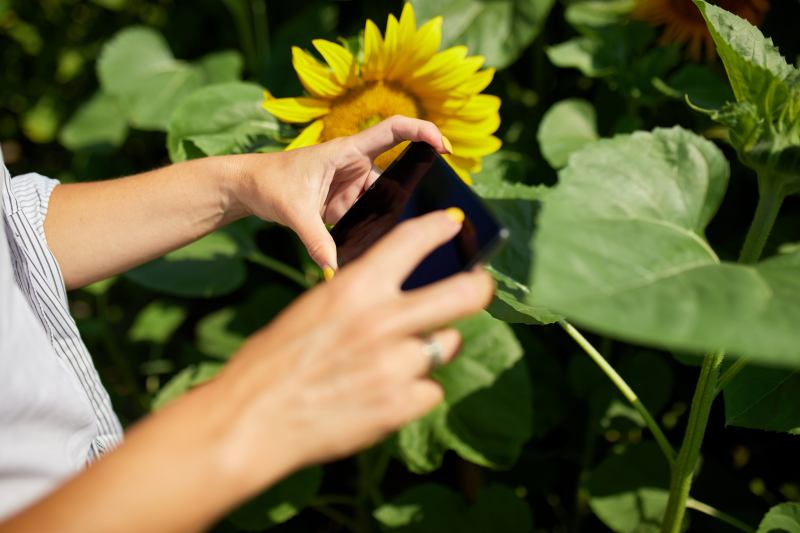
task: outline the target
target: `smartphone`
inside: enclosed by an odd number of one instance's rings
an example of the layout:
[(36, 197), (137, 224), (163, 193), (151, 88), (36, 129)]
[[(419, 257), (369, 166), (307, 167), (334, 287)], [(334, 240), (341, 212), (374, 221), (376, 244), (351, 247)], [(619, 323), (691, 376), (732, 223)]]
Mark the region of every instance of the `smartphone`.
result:
[(342, 266), (357, 258), (389, 231), (404, 220), (449, 207), (459, 207), (465, 212), (465, 219), (460, 231), (452, 240), (442, 245), (424, 259), (402, 285), (402, 290), (410, 290), (438, 281), (456, 273), (470, 269), (476, 264), (487, 261), (509, 237), (509, 230), (501, 224), (481, 199), (459, 177), (443, 158), (429, 145), (423, 142), (412, 142), (402, 153), (361, 196), (332, 229), (331, 233), (337, 246), (338, 262)]

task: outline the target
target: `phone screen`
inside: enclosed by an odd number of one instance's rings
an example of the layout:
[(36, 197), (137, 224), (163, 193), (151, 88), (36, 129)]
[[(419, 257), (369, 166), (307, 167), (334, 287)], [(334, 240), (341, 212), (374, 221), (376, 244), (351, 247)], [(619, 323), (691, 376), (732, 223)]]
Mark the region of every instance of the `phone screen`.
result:
[(330, 231), (337, 245), (339, 266), (343, 266), (359, 256), (400, 222), (435, 210), (458, 207), (464, 211), (465, 219), (461, 230), (454, 238), (431, 253), (404, 282), (402, 289), (408, 290), (429, 284), (470, 268), (478, 262), (487, 258), (507, 238), (508, 232), (496, 219), (481, 200), (458, 176), (438, 153), (426, 143), (418, 142), (411, 144), (359, 199)]

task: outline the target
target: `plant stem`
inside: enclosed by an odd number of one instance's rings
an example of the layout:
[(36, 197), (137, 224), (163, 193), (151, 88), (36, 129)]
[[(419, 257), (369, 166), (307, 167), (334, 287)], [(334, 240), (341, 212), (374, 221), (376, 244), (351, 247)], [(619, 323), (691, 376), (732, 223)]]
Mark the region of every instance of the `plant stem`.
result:
[(720, 377), (717, 386), (717, 394), (723, 391), (726, 386), (731, 382), (746, 365), (747, 361), (743, 358), (738, 358)]
[(754, 217), (748, 232), (739, 257), (739, 262), (747, 264), (754, 263), (760, 258), (785, 196), (780, 187), (769, 175), (759, 176), (759, 199)]
[(253, 252), (246, 257), (249, 261), (262, 266), (282, 275), (298, 284), (305, 289), (310, 288), (313, 284), (303, 273), (278, 260), (258, 252)]
[(748, 533), (755, 533), (755, 528), (736, 518), (712, 506), (689, 497), (686, 504), (687, 508), (692, 509), (717, 519), (741, 531)]
[(671, 466), (674, 464), (675, 458), (674, 450), (658, 424), (636, 394), (626, 382), (588, 340), (570, 323), (562, 319), (558, 323), (594, 361), (643, 418), (646, 424), (654, 436), (657, 443)]
[(716, 394), (720, 367), (724, 357), (722, 353), (716, 353), (705, 356), (691, 406), (687, 428), (684, 437), (677, 459), (673, 466), (670, 493), (662, 527), (662, 533), (680, 533), (687, 501), (705, 432), (711, 407)]

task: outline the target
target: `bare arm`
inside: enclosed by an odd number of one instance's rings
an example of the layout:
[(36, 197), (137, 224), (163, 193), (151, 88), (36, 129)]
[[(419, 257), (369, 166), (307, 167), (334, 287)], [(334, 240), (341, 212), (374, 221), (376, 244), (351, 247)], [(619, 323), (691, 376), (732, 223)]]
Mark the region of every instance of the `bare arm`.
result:
[[(68, 288), (76, 288), (127, 270), (186, 244), (246, 214), (235, 201), (236, 188), (242, 177), (243, 167), (241, 158), (224, 156), (185, 162), (124, 178), (98, 182), (59, 185), (52, 191), (45, 223), (45, 232), (48, 244), (59, 262)], [(272, 163), (272, 158), (266, 156), (261, 162), (266, 167)]]
[[(457, 233), (461, 223), (441, 210), (402, 224), (361, 258), (348, 265), (333, 280), (306, 293), (269, 325), (251, 337), (214, 380), (201, 386), (136, 426), (122, 445), (44, 499), (0, 525), (0, 533), (55, 531), (62, 533), (182, 533), (204, 529), (233, 506), (300, 467), (346, 456), (372, 443), (434, 407), (444, 397), (441, 387), (428, 376), (431, 363), (420, 334), (429, 331), (441, 347), (444, 361), (450, 360), (459, 348), (460, 338), (456, 329), (435, 329), (447, 322), (474, 313), (490, 301), (493, 284), (485, 271), (466, 272), (408, 293), (399, 290), (403, 281), (422, 259)], [(363, 326), (364, 316), (373, 317), (376, 326), (366, 331)]]
[(336, 249), (324, 223), (335, 223), (377, 176), (371, 161), (390, 147), (404, 140), (426, 141), (441, 152), (447, 151), (440, 133), (432, 123), (398, 116), (382, 122), (353, 136), (290, 152), (212, 157), (185, 162), (129, 177), (100, 182), (59, 185), (52, 193), (45, 222), (46, 238), (60, 265), (68, 288), (77, 288), (129, 269), (171, 251), (237, 219), (250, 214), (291, 227), (304, 242), (312, 258), (321, 266), (336, 268)]

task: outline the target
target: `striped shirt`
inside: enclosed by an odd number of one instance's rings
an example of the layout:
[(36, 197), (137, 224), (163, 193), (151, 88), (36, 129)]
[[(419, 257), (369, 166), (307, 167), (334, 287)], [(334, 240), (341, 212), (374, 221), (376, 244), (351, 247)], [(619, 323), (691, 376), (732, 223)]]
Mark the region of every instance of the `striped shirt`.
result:
[(34, 501), (54, 488), (58, 483), (86, 466), (88, 462), (118, 443), (122, 436), (122, 429), (69, 310), (65, 287), (59, 266), (47, 245), (44, 232), (44, 221), (51, 192), (58, 182), (37, 174), (28, 174), (11, 179), (0, 154), (3, 232), (0, 236), (0, 519)]

